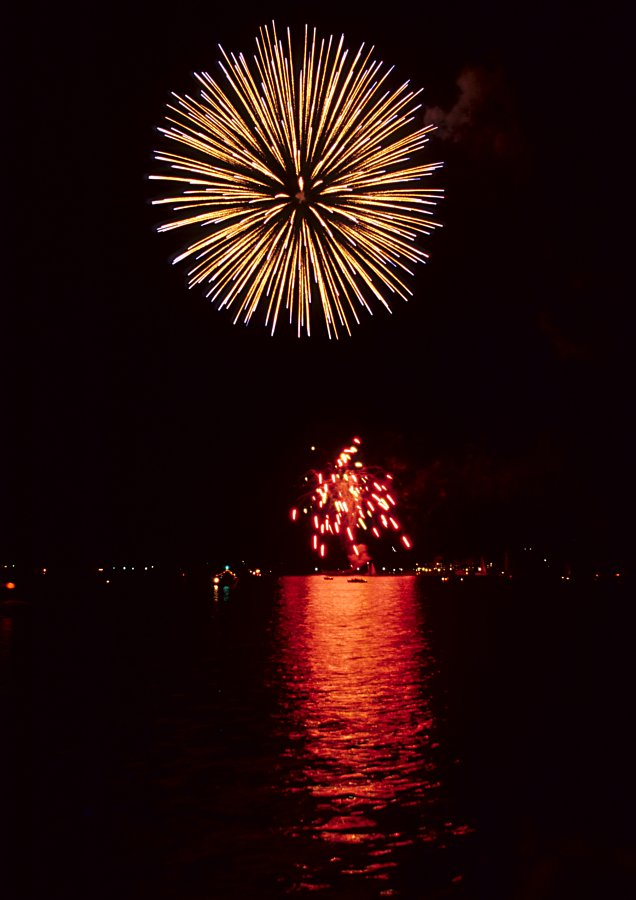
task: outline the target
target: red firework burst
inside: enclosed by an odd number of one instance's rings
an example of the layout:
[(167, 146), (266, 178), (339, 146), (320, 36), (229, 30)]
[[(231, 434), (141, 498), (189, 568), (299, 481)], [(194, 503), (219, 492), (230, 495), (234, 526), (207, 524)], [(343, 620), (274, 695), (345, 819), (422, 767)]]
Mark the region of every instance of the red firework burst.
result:
[(334, 462), (329, 464), (322, 470), (312, 470), (305, 476), (311, 487), (290, 514), (292, 521), (299, 521), (302, 516), (308, 518), (311, 525), (311, 547), (321, 559), (327, 556), (329, 544), (335, 540), (345, 545), (350, 563), (357, 567), (371, 561), (367, 541), (380, 540), (386, 531), (396, 537), (404, 548), (411, 549), (412, 543), (403, 530), (397, 515), (397, 501), (392, 483), (393, 477), (378, 467), (367, 467), (359, 457), (361, 440), (356, 436), (350, 445), (344, 448)]

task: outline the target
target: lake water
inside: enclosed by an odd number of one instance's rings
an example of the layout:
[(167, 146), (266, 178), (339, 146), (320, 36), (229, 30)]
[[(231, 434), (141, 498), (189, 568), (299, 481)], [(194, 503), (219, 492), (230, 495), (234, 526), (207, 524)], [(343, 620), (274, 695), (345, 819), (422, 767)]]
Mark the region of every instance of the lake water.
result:
[(78, 581), (33, 590), (30, 606), (0, 611), (3, 714), (15, 750), (3, 768), (9, 773), (16, 890), (21, 896), (196, 900), (203, 898), (317, 896), (328, 898), (538, 898), (625, 895), (635, 861), (632, 807), (622, 801), (634, 786), (624, 688), (635, 671), (623, 628), (613, 627), (625, 613), (625, 596), (613, 586), (582, 590), (563, 584), (515, 586), (487, 579), (449, 585), (411, 577), (375, 577), (363, 583), (317, 577), (255, 580), (233, 592), (214, 591), (204, 579), (128, 580), (109, 585)]

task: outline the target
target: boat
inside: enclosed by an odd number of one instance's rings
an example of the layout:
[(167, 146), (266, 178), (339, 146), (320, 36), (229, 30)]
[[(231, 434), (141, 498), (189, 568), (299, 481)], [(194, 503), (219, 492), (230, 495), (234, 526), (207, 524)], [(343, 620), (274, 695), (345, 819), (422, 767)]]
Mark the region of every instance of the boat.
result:
[(355, 577), (347, 579), (348, 583), (367, 583), (366, 579), (358, 577)]
[(324, 576), (324, 580), (333, 580), (333, 576)]
[(224, 589), (234, 588), (238, 583), (238, 576), (226, 566), (222, 571), (213, 576), (212, 583), (215, 590), (221, 587)]

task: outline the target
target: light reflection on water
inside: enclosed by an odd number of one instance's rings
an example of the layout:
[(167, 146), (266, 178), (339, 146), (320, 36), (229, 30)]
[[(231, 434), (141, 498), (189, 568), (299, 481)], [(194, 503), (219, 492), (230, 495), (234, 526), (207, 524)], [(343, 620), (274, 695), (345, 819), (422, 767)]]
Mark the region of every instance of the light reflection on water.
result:
[[(427, 683), (436, 666), (426, 642), (422, 613), (418, 603), (414, 577), (374, 577), (363, 583), (350, 583), (343, 576), (330, 581), (318, 577), (282, 579), (277, 639), (272, 678), (281, 695), (277, 726), (289, 742), (282, 756), (295, 759), (294, 767), (281, 766), (285, 775), (284, 792), (304, 794), (313, 801), (301, 822), (290, 822), (286, 831), (292, 836), (309, 836), (333, 844), (332, 862), (338, 872), (383, 882), (390, 893), (391, 870), (398, 866), (405, 848), (415, 846), (442, 847), (449, 836), (464, 831), (445, 819), (443, 790), (436, 761), (436, 729)], [(303, 888), (325, 887), (325, 870), (304, 866)], [(356, 845), (355, 856), (347, 859), (346, 845)]]

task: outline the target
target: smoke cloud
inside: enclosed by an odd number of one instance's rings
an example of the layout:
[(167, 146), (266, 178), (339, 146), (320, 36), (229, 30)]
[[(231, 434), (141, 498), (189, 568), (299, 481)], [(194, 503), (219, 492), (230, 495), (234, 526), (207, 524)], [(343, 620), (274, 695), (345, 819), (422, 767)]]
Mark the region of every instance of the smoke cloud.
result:
[(446, 142), (467, 144), (473, 149), (498, 157), (517, 156), (522, 149), (523, 143), (512, 92), (501, 70), (489, 70), (483, 67), (465, 67), (456, 80), (458, 92), (457, 100), (449, 110), (436, 105), (427, 109), (424, 123), (437, 125), (437, 136)]
[(368, 551), (368, 547), (363, 544), (357, 544), (358, 556), (352, 550), (348, 555), (348, 559), (352, 568), (357, 568), (371, 562), (372, 558)]

